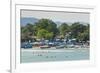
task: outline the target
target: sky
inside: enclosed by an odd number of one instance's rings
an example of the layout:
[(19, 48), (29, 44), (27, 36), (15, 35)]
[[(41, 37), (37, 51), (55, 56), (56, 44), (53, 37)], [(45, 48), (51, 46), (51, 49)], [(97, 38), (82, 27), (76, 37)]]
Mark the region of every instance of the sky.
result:
[(54, 21), (67, 22), (72, 22), (70, 23), (79, 22), (89, 23), (90, 19), (90, 14), (89, 13), (85, 13), (73, 12), (61, 12), (47, 11), (42, 11), (28, 10), (21, 10), (21, 18), (33, 18), (31, 17), (39, 19), (43, 18), (50, 19)]

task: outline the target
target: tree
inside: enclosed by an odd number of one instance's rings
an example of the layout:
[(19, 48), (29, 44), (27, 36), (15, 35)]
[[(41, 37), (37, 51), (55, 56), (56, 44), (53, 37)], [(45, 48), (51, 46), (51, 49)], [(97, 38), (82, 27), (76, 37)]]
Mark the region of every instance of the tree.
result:
[(57, 26), (52, 20), (46, 19), (41, 19), (36, 23), (36, 27), (37, 31), (43, 29), (44, 29), (50, 33), (52, 32), (54, 38), (57, 34), (58, 32)]
[(85, 32), (79, 34), (77, 38), (78, 39), (81, 41), (86, 41), (84, 42), (89, 41), (89, 35), (87, 31), (83, 31)]
[(48, 40), (52, 39), (53, 35), (53, 33), (51, 32), (46, 34), (46, 39), (48, 39)]
[(72, 38), (76, 38), (78, 42), (79, 41), (85, 41), (89, 40), (89, 23), (88, 25), (84, 25), (79, 23), (74, 23), (73, 25), (72, 23), (71, 30), (71, 34)]
[(22, 27), (21, 28), (21, 42), (32, 40), (32, 35), (33, 37), (34, 33), (33, 25), (28, 23), (26, 26)]
[(89, 32), (90, 34), (89, 29), (89, 24), (86, 25), (82, 24), (78, 23), (80, 22), (73, 23), (73, 24), (69, 26), (67, 23), (62, 23), (57, 29), (57, 24), (51, 20), (47, 19), (40, 19), (39, 21), (33, 24), (28, 23), (26, 26), (21, 26), (21, 42), (32, 40), (34, 37), (37, 38), (42, 39), (42, 38), (50, 40), (50, 39), (54, 39), (56, 37), (62, 36), (60, 37), (64, 38), (69, 35), (69, 38), (76, 38), (79, 42), (79, 40), (84, 41), (86, 41), (90, 39), (89, 36)]
[(46, 31), (48, 30), (42, 29), (40, 30), (38, 30), (37, 37), (40, 39), (51, 39), (53, 37), (53, 33), (51, 32)]
[(71, 37), (73, 38), (77, 38), (77, 37), (79, 34), (84, 32), (85, 29), (86, 31), (86, 26), (82, 24), (81, 24), (78, 22), (74, 23), (71, 25)]
[(63, 35), (64, 38), (67, 32), (68, 33), (70, 30), (70, 28), (68, 24), (64, 23), (62, 23), (61, 26), (59, 26), (60, 35)]
[(79, 34), (78, 37), (79, 40), (87, 42), (85, 41), (89, 41), (90, 37), (89, 39), (89, 33), (90, 35), (89, 30), (89, 25), (87, 25), (86, 27), (86, 31), (85, 29), (84, 32)]

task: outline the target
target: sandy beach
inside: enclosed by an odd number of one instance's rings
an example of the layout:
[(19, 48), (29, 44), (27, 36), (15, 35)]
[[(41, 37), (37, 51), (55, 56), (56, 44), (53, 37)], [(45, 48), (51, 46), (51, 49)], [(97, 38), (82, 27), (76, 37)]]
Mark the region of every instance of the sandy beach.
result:
[(22, 53), (24, 51), (25, 51), (29, 52), (27, 51), (32, 52), (72, 52), (78, 50), (79, 51), (83, 51), (89, 49), (87, 48), (76, 48), (78, 49), (73, 48), (69, 48), (65, 49), (67, 48), (59, 49), (42, 49), (38, 48), (26, 49), (21, 48)]

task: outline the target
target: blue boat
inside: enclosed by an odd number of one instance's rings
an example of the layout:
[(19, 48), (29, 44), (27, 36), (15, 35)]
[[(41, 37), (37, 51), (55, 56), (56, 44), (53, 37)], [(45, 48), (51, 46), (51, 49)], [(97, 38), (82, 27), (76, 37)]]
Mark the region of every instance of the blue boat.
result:
[(32, 48), (33, 45), (29, 43), (25, 42), (23, 43), (21, 43), (21, 48), (27, 49), (28, 48)]

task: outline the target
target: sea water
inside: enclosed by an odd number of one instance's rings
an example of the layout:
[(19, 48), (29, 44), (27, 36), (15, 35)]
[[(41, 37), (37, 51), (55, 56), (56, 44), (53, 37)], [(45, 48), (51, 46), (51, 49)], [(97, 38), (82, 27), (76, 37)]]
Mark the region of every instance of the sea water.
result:
[(67, 61), (82, 60), (89, 60), (89, 49), (71, 49), (69, 50), (63, 50), (59, 51), (61, 50), (57, 51), (45, 51), (39, 50), (41, 51), (36, 51), (32, 50), (34, 51), (30, 50), (29, 52), (29, 50), (23, 51), (25, 50), (21, 50), (21, 61), (20, 59), (21, 63), (26, 63), (39, 62), (54, 61)]

